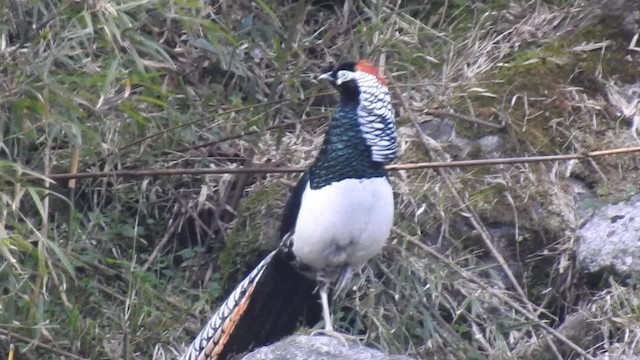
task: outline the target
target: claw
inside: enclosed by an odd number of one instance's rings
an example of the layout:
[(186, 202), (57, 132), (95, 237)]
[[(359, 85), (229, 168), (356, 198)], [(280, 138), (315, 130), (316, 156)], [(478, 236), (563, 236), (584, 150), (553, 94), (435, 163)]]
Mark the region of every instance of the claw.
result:
[(311, 334), (311, 336), (319, 336), (319, 335), (332, 337), (338, 340), (348, 349), (349, 347), (348, 343), (347, 338), (351, 338), (349, 340), (358, 339), (349, 335), (342, 334), (332, 329), (328, 329), (324, 328), (326, 329), (322, 329), (314, 330)]

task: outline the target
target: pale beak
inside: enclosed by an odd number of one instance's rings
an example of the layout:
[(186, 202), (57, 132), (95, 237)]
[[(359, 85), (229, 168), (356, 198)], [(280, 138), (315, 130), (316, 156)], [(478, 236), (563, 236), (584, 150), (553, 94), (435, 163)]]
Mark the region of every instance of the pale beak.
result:
[(318, 81), (322, 80), (326, 80), (332, 83), (335, 82), (335, 79), (333, 79), (332, 74), (332, 72), (328, 72), (323, 74), (318, 77)]

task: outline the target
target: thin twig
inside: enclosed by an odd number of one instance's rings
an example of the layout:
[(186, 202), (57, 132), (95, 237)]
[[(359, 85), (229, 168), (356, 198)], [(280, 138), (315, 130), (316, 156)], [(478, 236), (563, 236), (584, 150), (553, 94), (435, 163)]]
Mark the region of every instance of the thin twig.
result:
[(268, 127), (263, 130), (256, 129), (252, 130), (248, 130), (226, 136), (221, 137), (215, 140), (205, 143), (173, 150), (166, 150), (162, 153), (179, 153), (211, 146), (220, 143), (241, 138), (243, 137), (277, 129), (284, 128), (301, 124), (303, 122), (318, 120), (327, 118), (331, 115), (328, 113), (325, 114), (307, 117), (298, 121), (294, 121), (281, 123), (273, 125)]
[[(491, 236), (473, 207), (469, 206), (458, 192), (454, 180), (454, 173), (446, 171), (449, 169), (439, 168), (439, 172), (457, 203), (458, 207), (470, 221), (473, 226), (479, 233), (485, 245), (492, 255), (498, 262), (509, 279), (513, 287), (524, 300), (528, 298), (504, 258), (495, 246)], [(410, 119), (414, 126), (425, 148), (430, 154), (432, 158), (439, 160), (443, 159), (442, 150), (436, 150), (437, 143), (423, 132), (419, 124), (402, 92), (396, 88), (396, 94), (400, 101), (405, 113)], [(531, 307), (530, 302), (527, 302), (528, 307)]]
[[(235, 107), (231, 109), (222, 111), (212, 115), (204, 116), (194, 120), (179, 124), (160, 130), (128, 143), (95, 161), (94, 164), (97, 164), (112, 156), (121, 152), (131, 147), (135, 146), (153, 138), (185, 127), (203, 122), (212, 120), (219, 116), (250, 110), (254, 108), (291, 102), (297, 99), (292, 98), (285, 98), (283, 99), (276, 99), (256, 104), (247, 105), (239, 107)], [(323, 96), (333, 94), (333, 91), (323, 91), (312, 96)], [(216, 143), (244, 136), (243, 134), (238, 135), (236, 134), (225, 140), (218, 140), (213, 143)], [(196, 147), (203, 147), (207, 145), (199, 145)]]
[[(209, 142), (181, 148), (173, 150), (164, 150), (162, 154), (179, 153), (196, 150), (202, 148), (207, 147), (231, 140), (235, 140), (246, 136), (253, 135), (274, 130), (298, 125), (305, 122), (326, 119), (332, 114), (328, 113), (307, 117), (298, 121), (293, 121), (276, 124), (263, 129), (256, 129), (243, 131), (225, 136)], [(495, 124), (481, 119), (466, 115), (442, 110), (428, 109), (423, 113), (435, 116), (446, 117), (451, 117), (499, 129), (504, 128), (504, 124)]]
[(588, 360), (596, 360), (592, 356), (569, 339), (549, 326), (532, 313), (521, 306), (515, 301), (489, 286), (482, 280), (471, 273), (461, 268), (452, 261), (437, 252), (426, 245), (417, 240), (412, 236), (394, 227), (393, 231), (402, 236), (414, 245), (436, 258), (444, 264), (454, 270), (464, 278), (480, 286), (487, 292), (510, 306), (541, 328), (546, 332), (573, 349)]
[[(259, 107), (284, 103), (294, 101), (294, 98), (284, 98), (261, 103), (248, 105), (227, 110), (211, 115), (204, 116), (194, 120), (172, 126), (168, 128), (160, 130), (128, 143), (102, 157), (93, 163), (94, 165), (99, 163), (112, 156), (155, 137), (192, 125), (205, 121), (212, 120), (219, 116), (253, 109)], [(298, 124), (303, 121), (309, 121), (321, 119), (329, 116), (329, 113), (306, 118), (299, 121), (283, 123), (270, 126), (263, 130), (249, 130), (226, 136), (220, 138), (207, 143), (197, 145), (190, 147), (185, 147), (174, 150), (169, 150), (162, 152), (181, 152), (198, 149), (219, 143), (240, 138), (249, 135), (260, 133), (262, 131), (268, 131)], [(504, 128), (504, 124), (496, 124), (467, 115), (435, 109), (428, 109), (423, 113), (437, 116), (448, 117), (452, 117), (483, 125), (500, 129)], [(312, 95), (312, 97), (331, 95), (335, 93), (334, 91), (323, 91)], [(401, 88), (402, 84), (392, 84), (388, 88)]]
[(249, 105), (217, 113), (213, 115), (205, 116), (188, 122), (177, 124), (142, 137), (124, 145), (113, 152), (108, 154), (98, 161), (104, 159), (131, 147), (158, 136), (181, 128), (199, 123), (207, 120), (211, 120), (218, 116), (234, 113), (262, 106), (265, 106), (277, 104), (289, 101), (289, 99), (280, 99), (267, 102)]
[(471, 116), (442, 110), (430, 109), (426, 109), (423, 113), (435, 116), (446, 117), (452, 117), (478, 124), (495, 128), (499, 129), (503, 129), (505, 126), (505, 124), (497, 124), (484, 120)]
[(17, 334), (8, 331), (0, 328), (0, 336), (3, 336), (9, 339), (13, 338), (21, 342), (29, 344), (63, 356), (67, 358), (79, 360), (87, 360), (84, 358), (60, 349), (55, 348), (51, 346), (30, 338)]
[[(455, 181), (455, 173), (447, 168), (439, 168), (438, 171), (440, 175), (449, 189), (461, 212), (467, 217), (482, 239), (485, 246), (497, 261), (509, 280), (515, 290), (523, 300), (528, 308), (529, 312), (534, 313), (532, 304), (504, 258), (494, 244), (494, 240), (486, 227), (473, 207), (468, 204), (459, 193)], [(397, 95), (406, 114), (410, 119), (414, 126), (425, 149), (430, 155), (432, 159), (443, 160), (448, 157), (436, 142), (425, 134), (419, 124), (403, 94), (399, 89), (395, 89)], [(468, 121), (478, 122), (477, 119), (468, 117)], [(482, 121), (486, 125), (492, 125), (494, 124)], [(554, 344), (550, 343), (550, 348), (555, 348)]]
[(146, 272), (147, 270), (159, 255), (162, 250), (167, 242), (173, 235), (177, 229), (180, 222), (176, 220), (174, 220), (173, 224), (170, 225), (165, 234), (161, 240), (157, 245), (145, 263), (142, 267), (142, 272)]
[[(390, 171), (442, 168), (472, 167), (513, 164), (533, 163), (555, 161), (585, 159), (613, 155), (626, 154), (640, 152), (640, 146), (636, 147), (617, 148), (581, 153), (557, 155), (522, 157), (453, 161), (446, 161), (411, 163), (390, 165), (385, 168)], [(255, 167), (247, 168), (239, 167), (237, 168), (211, 168), (203, 169), (185, 168), (163, 169), (149, 169), (91, 172), (50, 174), (46, 179), (50, 180), (87, 179), (110, 177), (136, 177), (159, 176), (194, 175), (228, 174), (249, 173), (298, 173), (303, 172), (307, 169), (300, 167)], [(30, 176), (25, 176), (24, 179), (32, 180), (43, 179), (38, 177)]]

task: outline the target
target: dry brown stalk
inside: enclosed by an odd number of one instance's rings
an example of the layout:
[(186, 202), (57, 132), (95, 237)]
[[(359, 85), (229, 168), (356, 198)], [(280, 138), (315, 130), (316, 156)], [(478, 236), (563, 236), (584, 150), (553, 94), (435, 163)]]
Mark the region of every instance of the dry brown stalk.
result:
[[(411, 163), (390, 165), (385, 168), (390, 171), (409, 170), (437, 168), (472, 167), (543, 162), (588, 159), (605, 156), (635, 153), (640, 152), (640, 146), (634, 147), (617, 148), (581, 153), (556, 155), (521, 157), (452, 161), (446, 161)], [(48, 180), (90, 179), (109, 177), (136, 177), (159, 176), (194, 175), (227, 174), (252, 173), (298, 173), (303, 172), (307, 169), (300, 167), (264, 167), (258, 166), (247, 168), (211, 168), (201, 169), (185, 168), (163, 169), (147, 169), (70, 173), (48, 174)], [(31, 176), (25, 176), (30, 180), (42, 179)]]

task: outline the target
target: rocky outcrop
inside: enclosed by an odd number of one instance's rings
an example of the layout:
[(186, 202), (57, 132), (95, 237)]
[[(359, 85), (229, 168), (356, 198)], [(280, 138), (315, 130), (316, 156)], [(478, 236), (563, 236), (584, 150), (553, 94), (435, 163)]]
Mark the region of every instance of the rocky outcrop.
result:
[(619, 275), (629, 275), (640, 272), (640, 195), (636, 195), (628, 200), (602, 207), (596, 210), (591, 218), (585, 222), (578, 232), (577, 261), (578, 265), (582, 271), (592, 273), (604, 270), (612, 270)]
[(331, 337), (323, 336), (294, 335), (279, 342), (258, 349), (242, 358), (242, 360), (296, 360), (300, 359), (315, 360), (414, 360), (408, 356), (396, 355), (387, 355), (378, 350), (372, 349), (356, 343), (350, 343), (348, 348), (339, 340)]

